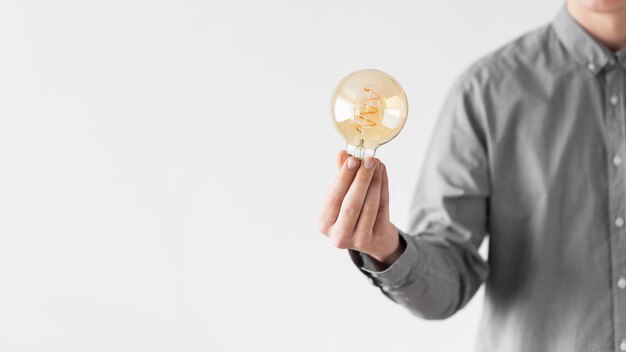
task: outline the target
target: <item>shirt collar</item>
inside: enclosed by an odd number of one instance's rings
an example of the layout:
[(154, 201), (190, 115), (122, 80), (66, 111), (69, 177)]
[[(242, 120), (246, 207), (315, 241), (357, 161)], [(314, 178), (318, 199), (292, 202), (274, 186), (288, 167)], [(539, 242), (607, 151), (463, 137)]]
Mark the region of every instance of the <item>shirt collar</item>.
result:
[(621, 50), (618, 55), (615, 54), (604, 45), (597, 41), (578, 24), (568, 11), (566, 5), (564, 5), (553, 21), (552, 25), (557, 35), (567, 50), (582, 64), (594, 74), (599, 72), (608, 64), (619, 60), (623, 63), (626, 63), (626, 50)]

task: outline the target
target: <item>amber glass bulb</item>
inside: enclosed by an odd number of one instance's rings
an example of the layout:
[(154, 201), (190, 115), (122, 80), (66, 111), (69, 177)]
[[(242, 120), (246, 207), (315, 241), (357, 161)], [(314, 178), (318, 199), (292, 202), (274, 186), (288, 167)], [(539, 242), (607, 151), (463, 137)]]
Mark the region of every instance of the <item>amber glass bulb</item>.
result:
[(400, 85), (394, 78), (382, 71), (371, 69), (366, 69), (352, 73), (341, 80), (334, 90), (331, 103), (332, 120), (336, 129), (343, 137), (347, 144), (346, 148), (348, 153), (360, 159), (370, 156), (374, 156), (377, 148), (397, 136), (404, 125), (408, 114), (408, 102), (404, 91)]

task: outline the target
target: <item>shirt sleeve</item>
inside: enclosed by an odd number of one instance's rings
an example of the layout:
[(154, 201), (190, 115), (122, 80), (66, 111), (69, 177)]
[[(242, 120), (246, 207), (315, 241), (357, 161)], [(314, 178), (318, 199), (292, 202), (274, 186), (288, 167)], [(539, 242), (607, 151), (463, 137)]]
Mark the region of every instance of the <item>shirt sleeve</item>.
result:
[(457, 80), (447, 97), (436, 124), (413, 196), (410, 209), (408, 231), (398, 231), (406, 246), (401, 256), (384, 271), (376, 271), (368, 255), (351, 249), (348, 253), (353, 262), (388, 298), (405, 307), (413, 314), (426, 319), (442, 319), (452, 315), (467, 303), (486, 279), (489, 269), (487, 263), (477, 251), (487, 233), (488, 209), (490, 189), (487, 135), (488, 131), (478, 83), (470, 79), (466, 73)]

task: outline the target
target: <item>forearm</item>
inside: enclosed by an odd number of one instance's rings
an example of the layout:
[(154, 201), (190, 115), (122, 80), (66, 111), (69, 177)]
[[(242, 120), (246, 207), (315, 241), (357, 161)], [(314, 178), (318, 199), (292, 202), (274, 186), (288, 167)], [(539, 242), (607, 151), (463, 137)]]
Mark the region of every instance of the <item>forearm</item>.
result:
[(374, 265), (375, 260), (362, 253), (354, 252), (350, 254), (355, 263), (387, 297), (405, 307), (415, 315), (427, 319), (442, 319), (450, 316), (464, 306), (474, 294), (486, 276), (487, 266), (480, 258), (477, 253), (460, 253), (452, 246), (412, 237), (404, 234), (402, 238), (406, 246), (404, 250), (394, 263), (382, 270), (378, 270)]

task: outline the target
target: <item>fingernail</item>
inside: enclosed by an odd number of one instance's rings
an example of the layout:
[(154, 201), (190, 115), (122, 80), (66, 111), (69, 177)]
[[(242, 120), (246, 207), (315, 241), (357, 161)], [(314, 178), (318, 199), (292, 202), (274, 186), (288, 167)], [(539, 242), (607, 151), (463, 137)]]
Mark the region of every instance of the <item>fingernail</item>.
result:
[(355, 169), (357, 167), (358, 163), (358, 161), (357, 160), (353, 158), (349, 158), (347, 164), (348, 168), (351, 169)]
[(364, 163), (364, 167), (367, 169), (371, 169), (374, 165), (375, 163), (373, 159), (374, 158), (366, 158)]

